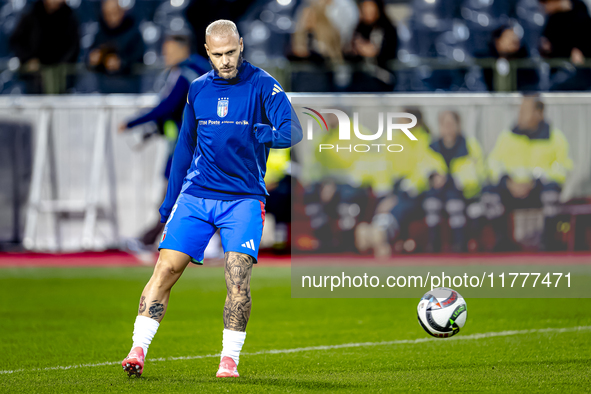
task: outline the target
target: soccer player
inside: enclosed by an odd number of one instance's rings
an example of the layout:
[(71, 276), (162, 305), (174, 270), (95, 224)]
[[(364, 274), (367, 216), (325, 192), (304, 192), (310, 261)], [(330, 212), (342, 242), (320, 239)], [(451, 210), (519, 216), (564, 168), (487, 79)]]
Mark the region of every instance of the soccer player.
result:
[(266, 161), (270, 148), (289, 148), (302, 139), (301, 126), (282, 88), (270, 74), (242, 60), (243, 42), (234, 23), (226, 20), (217, 20), (206, 28), (206, 48), (213, 70), (192, 82), (184, 111), (182, 127), (174, 155), (166, 197), (160, 209), (161, 221), (166, 223), (160, 245), (160, 255), (152, 276), (142, 293), (134, 328), (132, 349), (121, 365), (128, 374), (141, 375), (148, 348), (166, 311), (171, 289), (189, 263), (202, 264), (204, 250), (215, 231), (219, 228), (225, 255), (225, 276), (227, 293), (223, 314), (223, 347), (217, 377), (239, 377), (237, 369), (251, 309), (250, 282), (252, 267), (256, 262), (264, 222), (266, 190), (264, 180)]

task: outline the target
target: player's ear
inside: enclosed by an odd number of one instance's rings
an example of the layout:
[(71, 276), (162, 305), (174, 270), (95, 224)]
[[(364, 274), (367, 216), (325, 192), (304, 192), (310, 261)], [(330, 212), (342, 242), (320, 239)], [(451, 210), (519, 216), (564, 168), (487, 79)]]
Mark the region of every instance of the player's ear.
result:
[(243, 49), (243, 39), (241, 36), (240, 41), (240, 50), (242, 53)]
[(209, 49), (207, 45), (208, 44), (204, 44), (204, 46), (209, 57)]

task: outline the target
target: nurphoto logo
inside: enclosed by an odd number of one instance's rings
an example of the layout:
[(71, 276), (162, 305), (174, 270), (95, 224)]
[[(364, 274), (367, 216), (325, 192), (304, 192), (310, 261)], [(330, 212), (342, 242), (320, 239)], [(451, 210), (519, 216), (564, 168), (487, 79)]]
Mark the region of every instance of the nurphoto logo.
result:
[[(328, 124), (322, 115), (327, 113), (336, 115), (338, 122), (339, 141), (347, 141), (351, 140), (351, 128), (356, 138), (363, 141), (375, 141), (381, 138), (384, 133), (384, 112), (378, 112), (378, 130), (373, 134), (364, 134), (359, 129), (359, 113), (354, 111), (352, 124), (348, 115), (343, 111), (335, 109), (325, 109), (315, 110), (308, 107), (303, 108), (311, 112), (303, 112), (310, 117), (307, 123), (307, 140), (313, 140), (313, 121), (314, 119), (321, 129), (329, 130)], [(388, 112), (385, 117), (386, 119), (386, 139), (391, 142), (394, 130), (400, 130), (412, 141), (418, 141), (409, 129), (412, 129), (417, 123), (416, 117), (410, 113), (404, 113)], [(363, 153), (372, 150), (379, 152), (386, 151), (394, 153), (403, 151), (403, 146), (399, 144), (351, 144), (347, 145), (319, 144), (319, 152), (328, 150), (345, 151), (353, 151)], [(401, 119), (409, 119), (410, 123), (395, 123)]]

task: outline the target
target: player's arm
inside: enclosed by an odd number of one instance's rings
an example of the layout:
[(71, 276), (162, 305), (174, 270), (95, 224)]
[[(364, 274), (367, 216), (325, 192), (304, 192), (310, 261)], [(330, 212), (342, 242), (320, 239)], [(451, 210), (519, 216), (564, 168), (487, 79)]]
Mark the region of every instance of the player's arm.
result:
[(171, 170), (165, 199), (160, 208), (161, 222), (166, 222), (169, 216), (183, 185), (183, 181), (189, 168), (196, 148), (197, 138), (197, 124), (193, 107), (189, 100), (185, 106), (181, 131), (174, 151)]
[(573, 168), (573, 164), (572, 160), (569, 156), (569, 145), (564, 135), (560, 130), (554, 129), (552, 131), (553, 135), (552, 142), (552, 146), (555, 150), (555, 160), (550, 164), (547, 176), (548, 180), (555, 182), (559, 184), (564, 184), (568, 173)]
[(469, 143), (471, 155), (474, 161), (475, 166), (475, 170), (479, 183), (484, 183), (487, 178), (487, 173), (486, 166), (482, 149), (480, 145), (476, 139), (469, 138)]
[(267, 117), (273, 126), (259, 123), (254, 125), (254, 129), (255, 135), (258, 141), (271, 148), (288, 148), (296, 144), (302, 140), (303, 135), (300, 123), (286, 95), (280, 86), (274, 79), (267, 75), (261, 78), (261, 84), (263, 104)]
[(504, 177), (508, 175), (507, 162), (507, 158), (505, 152), (508, 152), (511, 141), (510, 134), (507, 132), (502, 132), (499, 136), (491, 153), (489, 154), (487, 163), (488, 167), (489, 180), (492, 185), (498, 185)]
[(157, 106), (145, 114), (140, 116), (126, 123), (126, 128), (132, 128), (148, 122), (166, 118), (171, 116), (176, 109), (186, 99), (189, 88), (189, 82), (186, 78), (179, 76), (170, 94), (163, 99)]

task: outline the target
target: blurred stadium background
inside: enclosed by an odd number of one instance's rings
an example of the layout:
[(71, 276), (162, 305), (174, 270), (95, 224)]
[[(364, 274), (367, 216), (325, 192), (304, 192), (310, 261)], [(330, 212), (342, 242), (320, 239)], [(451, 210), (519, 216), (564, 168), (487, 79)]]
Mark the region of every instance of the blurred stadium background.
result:
[[(522, 100), (519, 92), (540, 93), (545, 104), (544, 119), (564, 134), (572, 167), (565, 181), (558, 182), (560, 196), (550, 236), (553, 245), (543, 243), (545, 205), (504, 207), (511, 215), (508, 229), (512, 245), (500, 245), (491, 216), (482, 213), (473, 243), (454, 248), (452, 230), (444, 219), (441, 245), (433, 249), (424, 209), (403, 222), (388, 239), (393, 253), (429, 251), (564, 250), (588, 250), (591, 239), (590, 214), (591, 141), (588, 136), (590, 93), (580, 92), (591, 88), (589, 31), (591, 23), (586, 3), (580, 0), (457, 0), (364, 1), (342, 0), (212, 1), (106, 0), (37, 1), (13, 0), (0, 3), (0, 130), (2, 141), (2, 194), (0, 240), (3, 251), (72, 251), (118, 249), (142, 253), (153, 250), (159, 228), (155, 226), (166, 180), (162, 175), (175, 137), (162, 137), (162, 124), (147, 123), (118, 135), (117, 126), (158, 103), (171, 73), (163, 47), (168, 37), (188, 37), (196, 61), (204, 68), (204, 29), (210, 21), (225, 17), (236, 21), (245, 41), (245, 59), (273, 73), (294, 100), (306, 98), (308, 105), (344, 108), (350, 113), (368, 107), (400, 110), (411, 107), (420, 111), (431, 142), (440, 138), (440, 116), (443, 110), (456, 110), (458, 131), (481, 146), (485, 176), (478, 180), (478, 192), (463, 200), (470, 205), (498, 182), (490, 179), (489, 157), (501, 133), (515, 126)], [(270, 254), (338, 252), (372, 254), (359, 243), (358, 228), (372, 223), (384, 198), (400, 202), (401, 180), (423, 176), (422, 198), (431, 190), (431, 174), (386, 173), (386, 181), (364, 176), (345, 166), (330, 169), (312, 152), (315, 143), (331, 139), (329, 131), (314, 141), (305, 141), (287, 154), (272, 154), (267, 181), (272, 194), (263, 246)], [(65, 33), (43, 33), (42, 28), (26, 30), (46, 10), (54, 8), (69, 25)], [(535, 162), (529, 170), (532, 183), (542, 180)], [(372, 93), (355, 105), (355, 92)], [(349, 177), (334, 176), (331, 171), (351, 172)], [(363, 127), (377, 128), (366, 116)], [(335, 188), (329, 199), (320, 192)], [(219, 257), (219, 249), (213, 248), (210, 255)], [(301, 107), (296, 106), (303, 125)]]
[[(194, 35), (193, 50), (204, 56), (204, 30), (209, 22), (222, 18), (235, 20), (245, 39), (245, 57), (254, 64), (269, 70), (289, 92), (355, 91), (440, 91), (589, 90), (591, 86), (590, 65), (591, 46), (586, 38), (591, 33), (591, 20), (584, 0), (389, 0), (356, 1), (352, 0), (257, 0), (226, 0), (201, 2), (194, 0), (119, 0), (119, 9), (102, 10), (101, 0), (71, 0), (66, 3), (72, 14), (62, 19), (71, 25), (67, 40), (53, 32), (42, 38), (23, 34), (31, 21), (23, 16), (40, 16), (33, 0), (3, 0), (0, 4), (0, 93), (8, 94), (52, 92), (88, 93), (95, 92), (146, 93), (159, 91), (158, 76), (164, 67), (160, 49), (165, 36), (170, 33)], [(106, 33), (134, 43), (124, 50), (109, 47), (125, 62), (120, 68), (104, 71), (90, 60), (91, 51), (105, 45)], [(63, 83), (49, 86), (38, 81), (38, 72), (46, 79), (67, 79)], [(27, 44), (42, 41), (44, 48), (36, 54)], [(46, 71), (59, 64), (66, 64), (65, 73)], [(62, 0), (47, 0), (58, 5)], [(110, 27), (105, 21), (114, 19)]]
[[(2, 120), (2, 218), (1, 238), (4, 251), (32, 250), (37, 251), (70, 251), (119, 249), (135, 251), (133, 241), (159, 220), (158, 211), (166, 181), (162, 174), (169, 152), (169, 140), (152, 136), (152, 126), (148, 125), (123, 134), (117, 133), (116, 128), (121, 121), (158, 101), (154, 95), (37, 97), (36, 96), (0, 97), (0, 116)], [(267, 204), (268, 215), (263, 243), (265, 250), (273, 255), (288, 253), (335, 252), (360, 253), (355, 247), (354, 233), (360, 223), (371, 223), (379, 200), (394, 192), (394, 183), (401, 178), (400, 172), (374, 166), (380, 161), (388, 163), (392, 156), (364, 154), (344, 159), (342, 163), (318, 154), (318, 143), (331, 143), (331, 132), (315, 129), (315, 140), (303, 140), (290, 154), (281, 151), (271, 156), (267, 181), (272, 195)], [(292, 100), (305, 129), (307, 122), (297, 102), (303, 100), (312, 107), (334, 107), (360, 111), (361, 125), (369, 130), (377, 130), (376, 113), (418, 105), (422, 107), (423, 123), (431, 126), (433, 142), (439, 137), (438, 117), (441, 112), (450, 108), (450, 98), (461, 119), (461, 129), (464, 135), (480, 142), (485, 158), (489, 155), (502, 131), (510, 129), (516, 121), (522, 99), (519, 94), (499, 95), (383, 95), (360, 98), (356, 96), (315, 96), (295, 94)], [(591, 146), (587, 125), (590, 121), (591, 96), (584, 94), (549, 94), (544, 97), (546, 119), (563, 132), (570, 145), (569, 154), (574, 164), (562, 188), (559, 221), (553, 236), (557, 242), (552, 250), (589, 250), (590, 238), (589, 210), (591, 189), (589, 154)], [(509, 229), (522, 250), (538, 251), (543, 223), (543, 207), (535, 205), (514, 210)], [(395, 239), (396, 252), (425, 251), (427, 235), (424, 211), (405, 224), (408, 229)], [(494, 235), (483, 213), (482, 234), (474, 251), (493, 251)], [(320, 201), (320, 189), (333, 184), (336, 191), (330, 198)], [(400, 245), (409, 239), (416, 243), (413, 247)], [(490, 181), (482, 179), (479, 187), (484, 189)], [(382, 176), (372, 178), (378, 168)], [(451, 231), (444, 222), (444, 233)], [(369, 169), (361, 167), (369, 162)]]
[[(416, 321), (416, 304), (425, 289), (408, 289), (409, 299), (302, 299), (293, 293), (294, 268), (347, 266), (361, 271), (372, 265), (397, 272), (400, 266), (478, 267), (536, 267), (538, 272), (573, 272), (573, 282), (588, 284), (591, 241), (591, 23), (588, 0), (327, 0), (13, 0), (0, 0), (0, 298), (0, 333), (0, 390), (31, 392), (107, 391), (214, 392), (356, 391), (429, 390), (509, 391), (588, 390), (590, 314), (572, 299), (469, 299), (470, 320), (456, 341), (429, 340)], [(165, 169), (178, 132), (177, 107), (155, 116), (150, 110), (173, 96), (172, 84), (208, 66), (203, 47), (205, 26), (219, 18), (235, 20), (244, 38), (245, 59), (271, 73), (288, 93), (304, 129), (304, 140), (292, 150), (272, 150), (265, 179), (270, 194), (259, 262), (252, 285), (255, 304), (241, 364), (241, 380), (220, 382), (214, 376), (222, 330), (221, 307), (226, 296), (219, 239), (214, 238), (206, 252), (206, 267), (191, 266), (175, 286), (166, 320), (152, 346), (144, 378), (130, 381), (120, 370), (120, 361), (129, 346), (137, 297), (151, 274), (160, 230), (158, 209), (166, 186)], [(390, 142), (404, 145), (404, 153), (318, 154), (318, 144), (338, 144), (334, 116), (323, 114), (328, 124), (319, 128), (304, 107), (358, 112), (363, 134), (377, 131), (377, 112), (414, 112), (421, 120), (412, 130), (420, 139), (414, 147), (402, 134)], [(184, 47), (189, 41), (194, 69), (177, 67)], [(314, 139), (306, 139), (308, 127), (313, 129)]]

